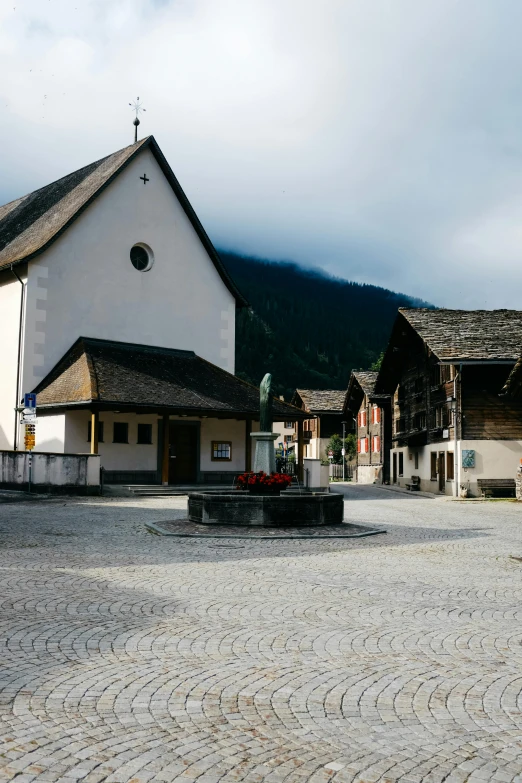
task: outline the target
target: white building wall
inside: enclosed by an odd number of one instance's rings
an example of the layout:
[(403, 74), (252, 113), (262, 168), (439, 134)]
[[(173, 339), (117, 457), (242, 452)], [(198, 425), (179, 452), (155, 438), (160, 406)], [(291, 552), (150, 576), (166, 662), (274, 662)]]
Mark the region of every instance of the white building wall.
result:
[[(158, 440), (161, 422), (157, 415), (153, 414), (142, 415), (133, 413), (123, 413), (101, 412), (99, 418), (104, 426), (104, 441), (99, 443), (99, 452), (102, 466), (108, 471), (156, 471), (158, 467)], [(245, 422), (232, 419), (220, 419), (172, 416), (170, 420), (183, 422), (200, 421), (200, 470), (205, 472), (209, 471), (226, 472), (242, 472), (245, 468)], [(36, 438), (36, 451), (50, 451), (64, 453), (89, 453), (88, 428), (90, 413), (85, 410), (58, 415), (41, 415), (38, 419)], [(212, 441), (228, 441), (232, 442), (232, 460), (220, 462), (211, 460)], [(112, 443), (114, 421), (129, 423), (129, 443), (125, 444)], [(137, 444), (138, 423), (148, 423), (152, 425), (152, 444)], [(253, 431), (258, 431), (258, 422), (253, 422)]]
[[(235, 301), (223, 282), (150, 151), (145, 149), (46, 252), (29, 263), (27, 319), (23, 373), (23, 391), (31, 390), (47, 374), (79, 336), (83, 336), (191, 350), (229, 371), (234, 373)], [(130, 248), (137, 243), (145, 243), (153, 249), (155, 260), (151, 269), (145, 273), (136, 271), (129, 260)], [(145, 172), (150, 181), (145, 184), (139, 179)]]
[(0, 352), (0, 449), (12, 449), (14, 445), (15, 407), (16, 403), (16, 383), (18, 356), (20, 309), (22, 286), (10, 272), (9, 276), (4, 275), (0, 281), (0, 323), (1, 329)]
[[(458, 479), (458, 463), (462, 461), (462, 450), (475, 450), (475, 468), (460, 468), (460, 483), (470, 490), (471, 495), (476, 496), (480, 494), (477, 483), (477, 479), (515, 478), (522, 454), (522, 440), (463, 440), (458, 443), (458, 454), (455, 453), (455, 440), (450, 439), (442, 442), (421, 447), (417, 449), (405, 447), (391, 450), (391, 472), (393, 468), (393, 452), (404, 452), (404, 475), (398, 478), (398, 485), (403, 486), (411, 482), (412, 475), (419, 475), (421, 482), (421, 490), (438, 493), (438, 479), (431, 479), (431, 452), (454, 452), (454, 479), (445, 479), (445, 494), (455, 496), (455, 483)], [(415, 451), (418, 451), (418, 468), (415, 468)]]

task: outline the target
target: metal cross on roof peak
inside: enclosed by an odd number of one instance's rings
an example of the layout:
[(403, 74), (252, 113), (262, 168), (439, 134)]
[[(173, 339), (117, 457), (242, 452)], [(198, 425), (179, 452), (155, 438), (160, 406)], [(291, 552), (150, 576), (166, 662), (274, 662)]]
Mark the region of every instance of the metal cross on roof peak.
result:
[(138, 127), (140, 123), (139, 116), (138, 116), (141, 111), (145, 112), (147, 109), (142, 108), (142, 104), (138, 96), (135, 102), (129, 104), (135, 113), (135, 118), (133, 122), (135, 129), (135, 135), (134, 142), (137, 143), (137, 137)]

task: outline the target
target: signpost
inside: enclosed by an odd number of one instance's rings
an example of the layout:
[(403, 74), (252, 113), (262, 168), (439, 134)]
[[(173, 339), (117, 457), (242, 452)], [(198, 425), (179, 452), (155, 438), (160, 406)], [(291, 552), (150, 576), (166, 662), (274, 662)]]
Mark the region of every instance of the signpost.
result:
[[(28, 393), (24, 395), (24, 408), (22, 412), (22, 416), (21, 423), (24, 424), (24, 446), (26, 451), (31, 452), (35, 448), (36, 442), (36, 425), (37, 421), (36, 412), (36, 394), (32, 393)], [(32, 454), (29, 452), (28, 461), (28, 492), (31, 492), (32, 474)]]

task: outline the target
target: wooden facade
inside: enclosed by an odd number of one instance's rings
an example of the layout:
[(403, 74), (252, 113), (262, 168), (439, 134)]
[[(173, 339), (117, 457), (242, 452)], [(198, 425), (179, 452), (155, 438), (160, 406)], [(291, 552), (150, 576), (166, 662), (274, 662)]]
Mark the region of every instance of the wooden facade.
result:
[(358, 483), (388, 483), (390, 478), (389, 465), (391, 425), (389, 395), (375, 395), (375, 385), (377, 378), (377, 372), (366, 372), (352, 372), (349, 382), (345, 405), (346, 418), (352, 419), (356, 425), (357, 451), (357, 465), (356, 474)]
[[(473, 331), (470, 313), (466, 312), (466, 334), (459, 333), (458, 311), (405, 311), (399, 313), (376, 385), (376, 390), (392, 394), (391, 481), (404, 486), (417, 481), (421, 489), (459, 495), (463, 490), (472, 495), (479, 494), (481, 483), (513, 480), (522, 454), (522, 399), (502, 393), (519, 353), (518, 338), (499, 328), (498, 349), (494, 351), (491, 332), (484, 325), (485, 315), (477, 314)], [(512, 313), (514, 321), (520, 314), (514, 311), (500, 311)]]

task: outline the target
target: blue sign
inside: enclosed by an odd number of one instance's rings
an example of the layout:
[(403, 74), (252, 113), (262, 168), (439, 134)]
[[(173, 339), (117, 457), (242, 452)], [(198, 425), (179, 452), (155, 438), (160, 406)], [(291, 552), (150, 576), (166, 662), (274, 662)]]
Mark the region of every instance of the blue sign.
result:
[(470, 450), (462, 449), (462, 468), (475, 468), (475, 450)]
[(34, 393), (26, 393), (24, 396), (24, 407), (27, 408), (36, 408), (36, 394)]

